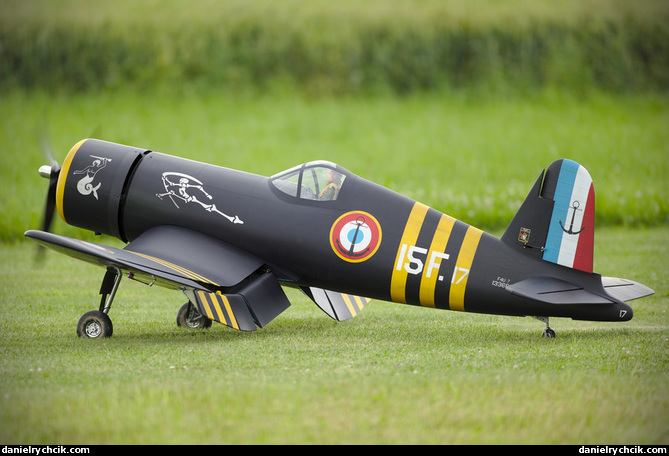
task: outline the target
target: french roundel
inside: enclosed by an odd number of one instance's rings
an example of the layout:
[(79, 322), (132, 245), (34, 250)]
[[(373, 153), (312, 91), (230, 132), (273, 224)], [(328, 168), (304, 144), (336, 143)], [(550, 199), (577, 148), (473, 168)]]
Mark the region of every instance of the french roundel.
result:
[(381, 229), (379, 223), (371, 214), (360, 211), (352, 211), (343, 215), (336, 220), (331, 229), (330, 236), (330, 243), (335, 253), (344, 260), (350, 262), (361, 262), (370, 258), (377, 250), (381, 241)]

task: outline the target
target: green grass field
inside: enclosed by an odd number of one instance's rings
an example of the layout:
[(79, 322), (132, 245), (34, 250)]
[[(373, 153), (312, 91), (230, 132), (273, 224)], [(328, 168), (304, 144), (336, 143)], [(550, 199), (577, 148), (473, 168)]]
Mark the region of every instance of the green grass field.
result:
[(644, 230), (603, 229), (598, 234), (596, 269), (608, 274), (641, 280), (655, 288), (656, 295), (634, 303), (635, 319), (621, 324), (552, 319), (557, 339), (541, 339), (542, 324), (534, 319), (490, 316), (426, 309), (373, 301), (357, 318), (343, 323), (334, 322), (298, 293), (289, 290), (294, 305), (269, 325), (254, 333), (240, 333), (216, 323), (210, 330), (189, 331), (175, 327), (175, 314), (184, 298), (177, 293), (124, 281), (111, 311), (116, 333), (110, 340), (78, 340), (74, 328), (80, 315), (98, 305), (97, 291), (103, 270), (59, 255), (49, 255), (43, 268), (34, 269), (32, 245), (0, 246), (3, 269), (0, 285), (0, 375), (4, 385), (0, 400), (0, 442), (10, 444), (201, 444), (663, 444), (669, 443), (669, 404), (667, 372), (669, 349), (669, 282), (666, 275), (669, 229)]
[[(175, 1), (170, 11), (154, 0), (117, 3), (79, 0), (33, 1), (0, 0), (0, 184), (0, 434), (3, 444), (669, 444), (669, 124), (667, 84), (667, 3), (650, 0), (472, 1), (407, 0), (327, 3), (303, 1)], [(295, 290), (288, 290), (293, 305), (264, 329), (245, 334), (216, 324), (210, 330), (190, 331), (176, 328), (176, 312), (185, 299), (177, 293), (124, 280), (111, 311), (115, 336), (104, 340), (81, 340), (74, 331), (80, 315), (97, 307), (103, 270), (51, 252), (42, 266), (34, 264), (35, 246), (23, 239), (23, 231), (39, 227), (47, 184), (36, 172), (46, 162), (38, 140), (47, 137), (59, 162), (80, 138), (95, 137), (268, 176), (305, 161), (325, 159), (494, 234), (501, 235), (541, 171), (557, 158), (570, 158), (586, 166), (597, 190), (595, 272), (640, 281), (657, 292), (632, 304), (635, 319), (621, 324), (551, 319), (557, 339), (541, 339), (542, 324), (536, 320), (441, 311), (373, 301), (357, 318), (337, 324)], [(56, 219), (54, 232), (118, 246), (119, 241), (85, 232)], [(438, 59), (463, 52), (453, 65)]]

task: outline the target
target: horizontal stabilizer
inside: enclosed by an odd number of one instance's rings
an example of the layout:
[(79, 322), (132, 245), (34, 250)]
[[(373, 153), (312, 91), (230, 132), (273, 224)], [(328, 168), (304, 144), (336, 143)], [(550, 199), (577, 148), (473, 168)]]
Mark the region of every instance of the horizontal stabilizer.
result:
[(562, 280), (550, 277), (535, 277), (518, 282), (507, 287), (506, 291), (518, 296), (549, 304), (612, 304), (614, 301), (581, 287)]
[(355, 317), (371, 299), (353, 295), (341, 293), (314, 287), (302, 287), (303, 292), (309, 296), (328, 316), (338, 321), (343, 321)]
[(617, 299), (625, 302), (654, 294), (654, 290), (642, 284), (630, 280), (610, 277), (602, 277), (602, 283), (605, 290), (608, 294)]

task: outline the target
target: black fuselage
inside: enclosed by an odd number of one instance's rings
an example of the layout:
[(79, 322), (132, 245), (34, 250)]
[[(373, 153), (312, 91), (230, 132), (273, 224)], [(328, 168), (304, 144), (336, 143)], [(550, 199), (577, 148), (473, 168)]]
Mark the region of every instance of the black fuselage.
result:
[(514, 295), (506, 290), (508, 286), (532, 277), (555, 277), (605, 296), (600, 276), (548, 262), (503, 242), (498, 238), (388, 189), (332, 165), (346, 177), (335, 199), (325, 201), (286, 192), (280, 178), (270, 178), (144, 150), (88, 139), (67, 157), (59, 183), (58, 204), (60, 215), (70, 224), (114, 236), (129, 243), (154, 226), (173, 225), (190, 229), (209, 235), (263, 259), (281, 281), (287, 285), (316, 287), (387, 301), (462, 311), (523, 316), (554, 316), (603, 321), (630, 320), (633, 310), (621, 301), (610, 304), (548, 304)]

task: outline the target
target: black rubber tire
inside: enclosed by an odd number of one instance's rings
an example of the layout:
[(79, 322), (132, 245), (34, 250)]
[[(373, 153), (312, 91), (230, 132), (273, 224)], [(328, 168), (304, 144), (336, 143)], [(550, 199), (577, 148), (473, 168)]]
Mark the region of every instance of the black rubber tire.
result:
[(205, 329), (211, 327), (213, 321), (198, 312), (196, 307), (189, 302), (187, 302), (178, 310), (176, 321), (178, 326), (193, 329)]
[(549, 338), (556, 338), (556, 334), (554, 330), (550, 328), (548, 328), (544, 330), (542, 334), (542, 337)]
[(79, 337), (92, 338), (107, 338), (112, 336), (113, 332), (113, 326), (111, 320), (108, 315), (100, 311), (96, 310), (85, 313), (80, 319), (77, 325), (77, 334)]

